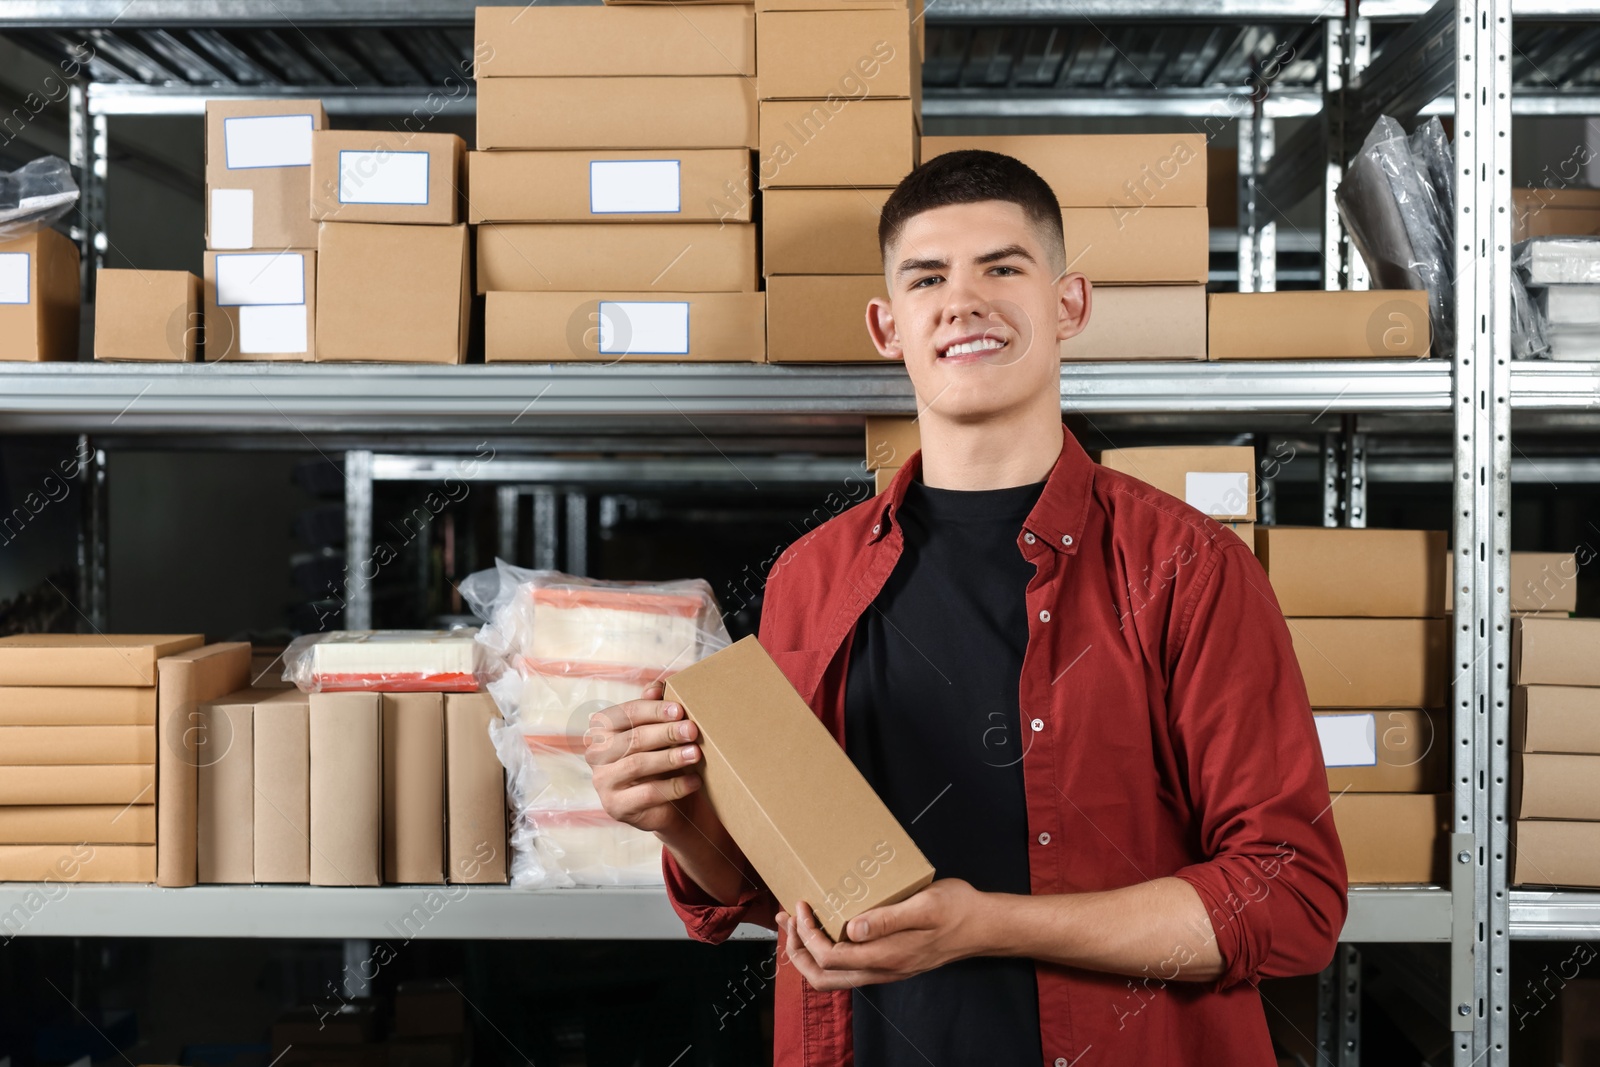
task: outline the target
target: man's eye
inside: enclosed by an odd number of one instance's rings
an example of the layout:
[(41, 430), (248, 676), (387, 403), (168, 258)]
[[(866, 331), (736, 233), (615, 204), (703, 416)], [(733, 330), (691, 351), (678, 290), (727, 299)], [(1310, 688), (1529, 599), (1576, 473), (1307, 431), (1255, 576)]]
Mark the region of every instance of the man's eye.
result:
[(1015, 268), (1008, 266), (1001, 265), (994, 268), (994, 272), (1002, 274), (1002, 276), (1020, 273)]
[(924, 287), (929, 284), (942, 280), (939, 276), (927, 276), (912, 282), (912, 289)]

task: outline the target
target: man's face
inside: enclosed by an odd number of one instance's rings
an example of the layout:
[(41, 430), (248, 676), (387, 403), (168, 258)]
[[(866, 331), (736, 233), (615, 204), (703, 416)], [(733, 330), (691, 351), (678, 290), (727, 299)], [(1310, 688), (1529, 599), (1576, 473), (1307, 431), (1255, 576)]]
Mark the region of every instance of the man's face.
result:
[(886, 255), (889, 301), (874, 301), (867, 311), (868, 327), (882, 356), (904, 360), (922, 408), (933, 407), (949, 417), (981, 418), (1059, 395), (1059, 342), (1080, 332), (1089, 314), (1089, 284), (1079, 273), (1056, 276), (1041, 237), (1019, 206), (1002, 200), (939, 207), (911, 217)]

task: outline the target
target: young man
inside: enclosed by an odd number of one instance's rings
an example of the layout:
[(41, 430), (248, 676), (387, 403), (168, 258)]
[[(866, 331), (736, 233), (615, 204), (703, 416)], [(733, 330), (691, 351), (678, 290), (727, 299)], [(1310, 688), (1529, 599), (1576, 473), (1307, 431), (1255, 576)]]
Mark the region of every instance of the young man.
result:
[(882, 356), (904, 362), (917, 394), (921, 443), (886, 491), (831, 520), (785, 550), (768, 577), (759, 638), (936, 867), (939, 880), (909, 900), (856, 917), (835, 945), (803, 902), (773, 900), (698, 791), (696, 728), (655, 692), (597, 716), (589, 758), (607, 811), (662, 838), (669, 895), (692, 937), (719, 942), (745, 921), (779, 931), (775, 1062), (781, 1067), (993, 1064), (1273, 1066), (1257, 979), (1315, 972), (1329, 963), (1346, 914), (1345, 871), (1306, 691), (1277, 602), (1251, 551), (1230, 531), (1176, 499), (1091, 461), (1060, 420), (1059, 343), (1082, 330), (1092, 311), (1090, 283), (1066, 269), (1060, 209), (1044, 180), (1017, 160), (987, 152), (953, 152), (922, 164), (888, 198), (879, 227), (890, 299), (871, 302), (866, 325)]

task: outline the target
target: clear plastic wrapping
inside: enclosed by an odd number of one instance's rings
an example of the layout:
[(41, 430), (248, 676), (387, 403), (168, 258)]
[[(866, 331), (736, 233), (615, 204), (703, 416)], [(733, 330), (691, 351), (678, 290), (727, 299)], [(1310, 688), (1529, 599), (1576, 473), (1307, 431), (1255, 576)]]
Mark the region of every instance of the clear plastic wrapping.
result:
[(1600, 237), (1562, 236), (1530, 238), (1515, 245), (1513, 249), (1513, 266), (1528, 286), (1600, 284)]
[(33, 160), (12, 172), (0, 171), (0, 242), (15, 240), (49, 226), (65, 216), (77, 203), (79, 190), (72, 176), (69, 164), (59, 157), (47, 156)]
[(1523, 282), (1520, 272), (1513, 270), (1511, 278), (1511, 296), (1512, 312), (1511, 335), (1513, 359), (1532, 359), (1551, 358), (1551, 343), (1547, 333), (1544, 314)]
[(303, 636), (292, 641), (283, 654), (284, 678), (302, 691), (475, 692), (480, 688), (480, 676), (487, 674), (487, 656), (475, 637), (477, 631), (467, 628), (444, 631), (337, 631)]

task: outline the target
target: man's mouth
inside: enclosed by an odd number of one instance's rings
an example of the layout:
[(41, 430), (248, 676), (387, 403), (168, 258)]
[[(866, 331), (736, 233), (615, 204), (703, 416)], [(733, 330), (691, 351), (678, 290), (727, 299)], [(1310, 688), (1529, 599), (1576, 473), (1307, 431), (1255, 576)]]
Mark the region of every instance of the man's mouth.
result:
[(999, 351), (1007, 347), (1009, 342), (1005, 339), (981, 336), (959, 340), (942, 348), (938, 352), (938, 358), (969, 356), (977, 356)]

